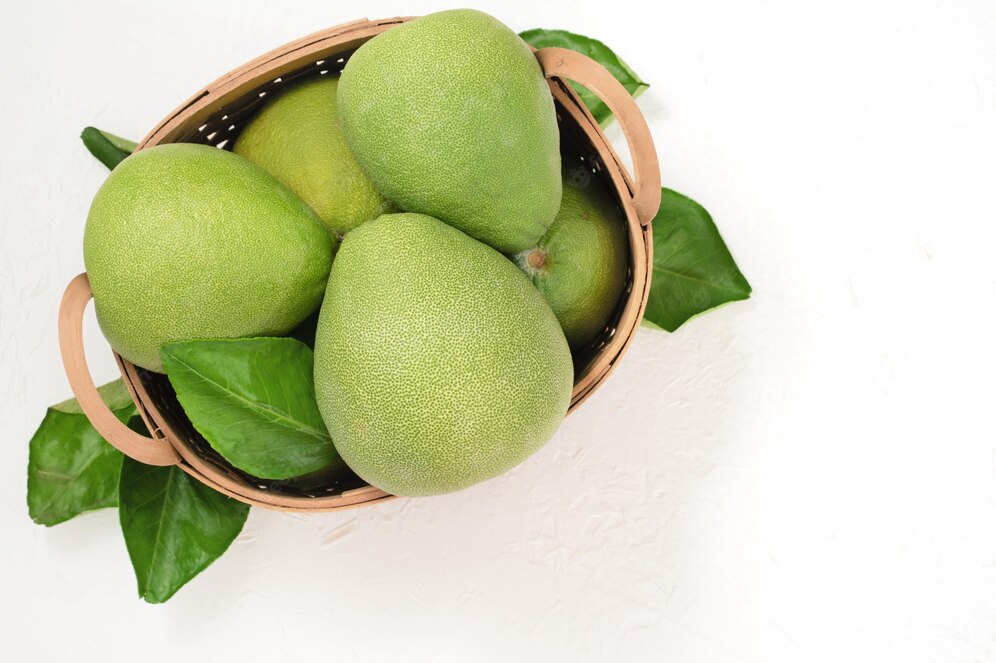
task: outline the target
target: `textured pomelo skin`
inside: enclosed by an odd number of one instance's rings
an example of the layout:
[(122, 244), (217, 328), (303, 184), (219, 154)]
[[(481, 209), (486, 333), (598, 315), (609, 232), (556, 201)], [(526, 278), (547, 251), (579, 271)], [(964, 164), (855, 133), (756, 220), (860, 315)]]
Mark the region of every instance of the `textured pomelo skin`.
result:
[(317, 330), (315, 352), (315, 383), (318, 403), (335, 445), (347, 464), (365, 481), (395, 495), (420, 496), (451, 492), (497, 476), (523, 461), (551, 437), (567, 412), (572, 388), (573, 366), (567, 343), (552, 311), (523, 273), (503, 255), (436, 219), (419, 214), (389, 214), (361, 226), (346, 236), (334, 263)]
[(523, 269), (546, 299), (561, 325), (572, 350), (577, 350), (587, 345), (603, 330), (625, 287), (629, 260), (629, 247), (624, 216), (608, 188), (584, 166), (583, 162), (577, 161), (569, 171), (565, 170), (562, 204), (554, 223), (536, 246), (514, 255), (515, 261)]
[(161, 373), (160, 346), (166, 343), (186, 339), (279, 335), (288, 331), (320, 305), (336, 245), (319, 218), (305, 203), (271, 175), (237, 155), (204, 145), (175, 144), (152, 147), (130, 156), (112, 171), (92, 202), (84, 234), (84, 259), (92, 288), (98, 322), (110, 345), (131, 363)]
[(549, 227), (559, 207), (561, 193), (559, 135), (553, 100), (539, 65), (526, 43), (499, 21), (479, 11), (462, 9), (438, 12), (395, 27), (366, 42), (350, 57), (341, 76), (337, 99), (343, 131), (355, 157), (380, 191), (404, 210), (432, 215), (507, 254), (535, 245)]
[(281, 92), (257, 113), (239, 135), (233, 147), (234, 152), (260, 166), (279, 179), (313, 208), (338, 238), (353, 228), (392, 209), (391, 205), (376, 189), (360, 168), (345, 142), (336, 110), (336, 94), (339, 77), (326, 75), (293, 86)]

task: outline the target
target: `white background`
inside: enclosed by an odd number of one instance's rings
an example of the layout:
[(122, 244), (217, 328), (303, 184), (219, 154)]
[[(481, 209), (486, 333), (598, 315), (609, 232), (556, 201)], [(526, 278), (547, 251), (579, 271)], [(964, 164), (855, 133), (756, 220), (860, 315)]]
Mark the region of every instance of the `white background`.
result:
[[(241, 0), (133, 4), (91, 0), (0, 4), (0, 551), (0, 647), (6, 660), (118, 660), (611, 661), (992, 661), (996, 656), (996, 436), (993, 432), (996, 293), (996, 4), (989, 2), (665, 2), (652, 11), (622, 2), (496, 2), (480, 5), (516, 29), (560, 27), (602, 38), (653, 86), (639, 101), (653, 128), (666, 184), (701, 201), (711, 211), (754, 289), (753, 298), (694, 320), (672, 335), (642, 329), (618, 371), (540, 453), (506, 476), (451, 496), (396, 502), (352, 512), (306, 517), (253, 510), (244, 532), (226, 555), (163, 607), (141, 603), (113, 510), (90, 514), (50, 530), (31, 524), (23, 501), (28, 441), (48, 405), (69, 395), (56, 347), (56, 309), (64, 284), (82, 269), (81, 237), (88, 203), (106, 174), (76, 138), (88, 123), (137, 139), (196, 89), (259, 53), (317, 29), (356, 18), (425, 13), (439, 7), (423, 3)], [(98, 381), (115, 376), (108, 351), (91, 320), (90, 351)]]

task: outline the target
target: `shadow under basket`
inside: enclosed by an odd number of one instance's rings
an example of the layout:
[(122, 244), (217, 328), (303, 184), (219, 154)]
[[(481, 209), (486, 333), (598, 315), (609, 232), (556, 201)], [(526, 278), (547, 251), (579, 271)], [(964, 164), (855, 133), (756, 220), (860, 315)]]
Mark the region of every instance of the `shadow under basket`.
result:
[[(602, 384), (628, 348), (642, 317), (649, 290), (652, 245), (650, 223), (660, 203), (660, 172), (652, 138), (642, 114), (625, 89), (600, 65), (580, 54), (566, 49), (546, 48), (535, 52), (554, 97), (564, 153), (583, 158), (584, 170), (574, 175), (601, 178), (614, 195), (625, 217), (630, 249), (627, 285), (610, 322), (597, 339), (574, 356), (575, 379), (569, 413), (575, 409)], [(155, 465), (175, 465), (203, 483), (245, 503), (271, 509), (295, 511), (329, 511), (365, 506), (394, 497), (359, 480), (332, 486), (309, 487), (293, 481), (262, 480), (235, 469), (212, 449), (187, 418), (167, 377), (135, 366), (115, 353), (121, 374), (153, 438), (142, 436), (126, 427), (105, 407), (98, 394), (83, 354), (82, 315), (92, 295), (86, 273), (71, 281), (62, 300), (59, 323), (60, 346), (69, 382), (78, 401), (95, 428), (112, 444), (136, 460)], [(321, 31), (285, 45), (246, 64), (210, 84), (159, 123), (137, 149), (178, 142), (199, 143), (229, 149), (242, 127), (270, 96), (299, 79), (339, 73), (352, 53), (367, 40), (411, 18), (396, 18), (376, 21), (362, 20)], [(606, 102), (624, 131), (634, 166), (631, 178), (595, 121), (567, 82), (579, 82)]]

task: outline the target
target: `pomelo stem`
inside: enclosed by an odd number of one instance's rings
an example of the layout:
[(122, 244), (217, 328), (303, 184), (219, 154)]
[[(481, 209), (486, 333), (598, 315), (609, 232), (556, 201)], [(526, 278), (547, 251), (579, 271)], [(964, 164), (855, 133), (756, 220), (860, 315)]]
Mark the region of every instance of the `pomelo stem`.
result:
[(533, 249), (527, 256), (526, 261), (529, 266), (535, 269), (542, 269), (545, 265), (547, 256), (546, 252), (539, 249)]

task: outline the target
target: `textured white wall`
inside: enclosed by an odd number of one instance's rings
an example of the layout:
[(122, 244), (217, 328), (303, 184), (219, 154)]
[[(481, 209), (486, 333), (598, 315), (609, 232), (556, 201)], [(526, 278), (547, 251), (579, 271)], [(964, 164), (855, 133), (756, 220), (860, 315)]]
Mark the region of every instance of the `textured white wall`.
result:
[[(55, 341), (56, 308), (63, 285), (82, 268), (81, 237), (88, 202), (105, 175), (76, 138), (87, 123), (136, 138), (198, 87), (253, 56), (300, 35), (344, 20), (430, 11), (426, 3), (220, 2), (0, 3), (0, 369), (0, 567), (2, 650), (14, 660), (207, 660), (207, 656), (385, 661), (624, 660), (725, 661), (989, 661), (996, 658), (996, 439), (992, 427), (996, 285), (996, 5), (990, 2), (667, 2), (651, 14), (634, 3), (514, 2), (480, 4), (515, 28), (560, 27), (597, 36), (615, 47), (653, 86), (640, 101), (658, 140), (665, 183), (700, 200), (712, 212), (755, 291), (754, 298), (693, 321), (674, 335), (641, 331), (614, 378), (532, 460), (506, 476), (456, 495), (394, 503), (347, 513), (305, 517), (256, 510), (230, 552), (164, 607), (140, 603), (114, 511), (91, 514), (50, 530), (32, 525), (23, 506), (27, 442), (48, 404), (68, 396)], [(98, 379), (115, 375), (108, 353), (91, 320), (90, 349)]]

